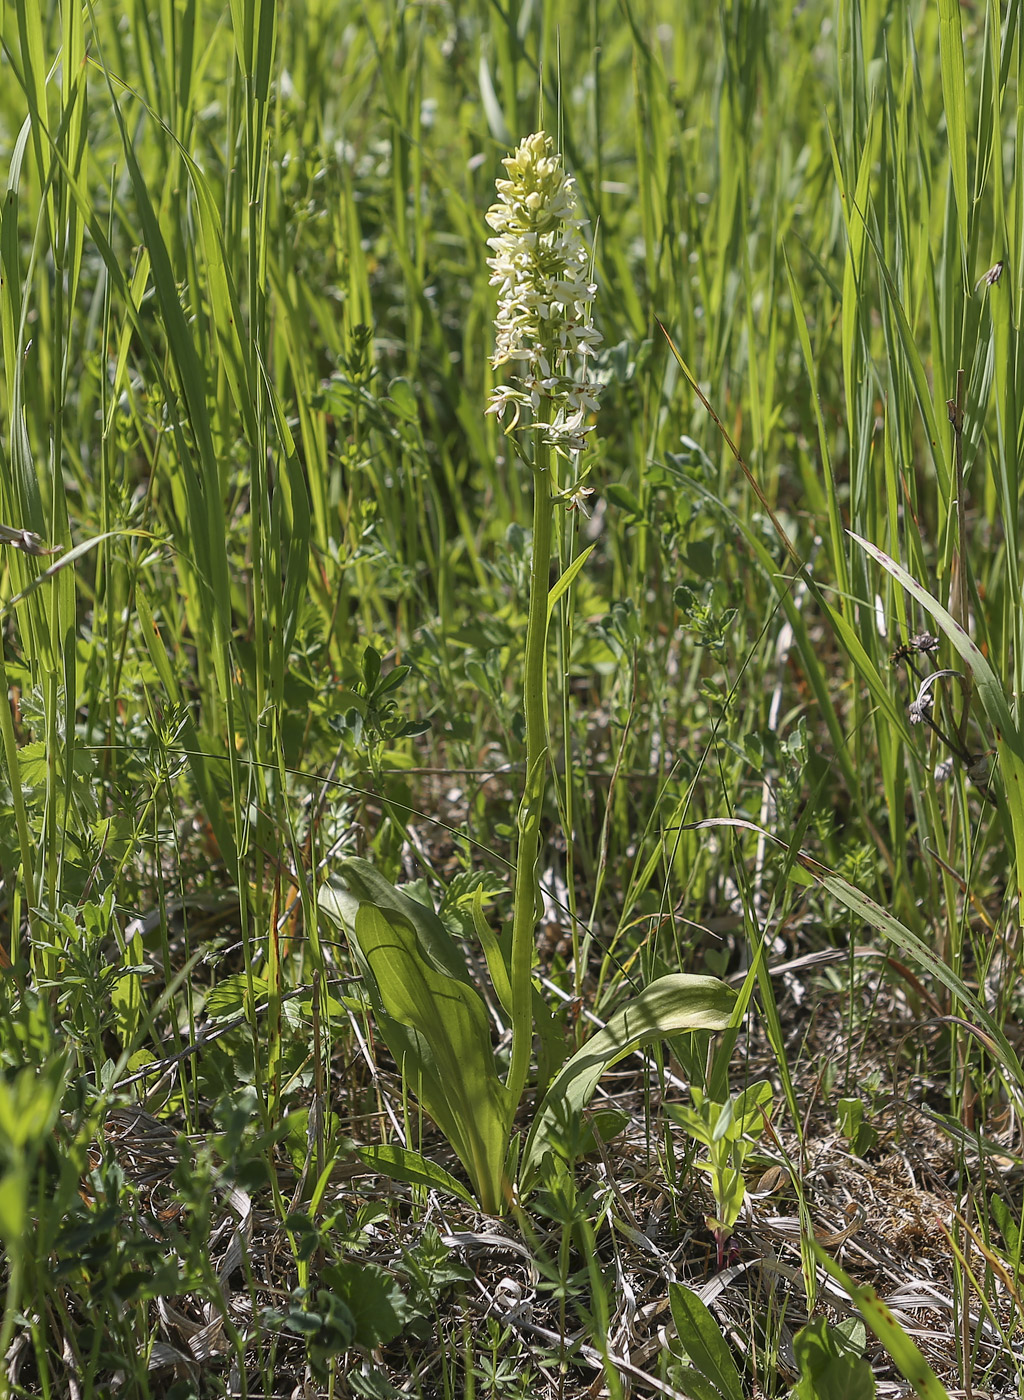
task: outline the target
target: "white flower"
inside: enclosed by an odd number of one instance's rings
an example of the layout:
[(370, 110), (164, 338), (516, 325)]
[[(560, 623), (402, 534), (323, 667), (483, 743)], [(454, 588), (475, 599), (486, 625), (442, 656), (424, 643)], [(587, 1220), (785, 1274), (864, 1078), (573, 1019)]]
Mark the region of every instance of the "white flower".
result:
[(544, 357), (539, 358), (536, 368), (536, 372), (522, 380), (523, 387), (529, 392), (532, 407), (535, 413), (539, 408), (542, 397), (551, 397), (562, 382), (560, 377), (545, 372), (546, 364)]
[[(500, 290), (494, 365), (526, 361), (534, 379), (548, 380), (553, 372), (571, 381), (576, 369), (575, 360), (593, 354), (601, 339), (592, 324), (591, 305), (596, 289), (589, 277), (591, 259), (579, 231), (584, 223), (571, 178), (565, 171), (550, 139), (542, 131), (524, 139), (514, 154), (503, 161), (509, 177), (496, 182), (500, 201), (488, 211), (487, 222), (497, 235), (487, 241), (494, 255), (488, 259), (492, 284)], [(540, 369), (540, 359), (553, 362)]]
[(577, 510), (589, 519), (590, 511), (587, 502), (589, 497), (594, 494), (594, 488), (583, 485), (579, 485), (570, 493), (566, 502), (566, 509), (570, 511)]
[(600, 388), (587, 377), (587, 360), (595, 354), (601, 338), (592, 322), (591, 305), (597, 289), (591, 279), (592, 261), (580, 232), (585, 222), (570, 177), (565, 171), (550, 139), (542, 131), (526, 138), (504, 163), (508, 177), (497, 181), (499, 200), (485, 216), (495, 236), (488, 240), (490, 283), (498, 289), (494, 367), (507, 364), (515, 370), (510, 384), (495, 389), (486, 411), (502, 420), (510, 404), (515, 410), (506, 434), (518, 426), (523, 408), (531, 408), (540, 440), (563, 455), (580, 453), (593, 426), (586, 421), (597, 412)]
[(565, 392), (567, 401), (574, 411), (586, 414), (596, 412), (599, 406), (598, 396), (599, 392), (598, 386), (588, 381), (570, 383)]
[(507, 434), (512, 431), (518, 426), (524, 402), (529, 401), (521, 390), (512, 385), (504, 385), (495, 389), (491, 395), (485, 410), (485, 415), (495, 415), (498, 421), (502, 421), (509, 404), (513, 405), (513, 415), (509, 425), (505, 430)]
[(512, 385), (500, 386), (492, 393), (485, 411), (485, 415), (493, 414), (501, 421), (510, 402), (514, 402), (517, 396), (517, 392)]
[(568, 412), (566, 407), (562, 406), (557, 411), (551, 422), (546, 425), (546, 435), (553, 441), (563, 440), (589, 430), (585, 425), (585, 415), (580, 411)]

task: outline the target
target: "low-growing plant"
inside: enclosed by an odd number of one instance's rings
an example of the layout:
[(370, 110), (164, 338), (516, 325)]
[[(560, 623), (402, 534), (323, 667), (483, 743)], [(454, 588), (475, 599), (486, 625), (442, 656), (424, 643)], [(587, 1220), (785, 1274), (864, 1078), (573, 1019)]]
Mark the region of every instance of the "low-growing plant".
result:
[(409, 1311), (402, 1288), (385, 1269), (361, 1260), (329, 1262), (320, 1268), (318, 1276), (326, 1286), (294, 1289), (284, 1304), (264, 1310), (261, 1321), (269, 1331), (279, 1329), (304, 1338), (311, 1371), (321, 1380), (327, 1377), (331, 1362), (354, 1347), (368, 1352), (391, 1342), (400, 1335), (409, 1317)]
[(866, 1328), (859, 1318), (846, 1319), (836, 1327), (830, 1326), (824, 1318), (818, 1317), (807, 1324), (794, 1338), (793, 1351), (800, 1373), (800, 1380), (790, 1393), (789, 1400), (874, 1400), (876, 1389), (873, 1373), (863, 1355), (866, 1339)]
[[(846, 1292), (879, 1342), (884, 1346), (902, 1375), (910, 1382), (921, 1400), (949, 1400), (949, 1394), (908, 1333), (872, 1287), (858, 1284), (829, 1255), (817, 1241), (811, 1240), (810, 1245), (818, 1262)], [(829, 1362), (826, 1342), (824, 1359), (820, 1349), (813, 1342), (804, 1349), (803, 1362), (814, 1374), (819, 1360)], [(855, 1367), (851, 1375), (848, 1369), (845, 1378), (853, 1387), (849, 1393), (858, 1397), (865, 1395), (863, 1371)]]
[(878, 1140), (878, 1131), (865, 1117), (865, 1103), (858, 1097), (845, 1097), (839, 1099), (836, 1104), (837, 1121), (840, 1131), (855, 1155), (861, 1157), (875, 1146)]
[(691, 1087), (692, 1105), (666, 1105), (667, 1112), (696, 1141), (707, 1149), (707, 1157), (697, 1160), (697, 1168), (708, 1173), (717, 1212), (706, 1220), (715, 1237), (719, 1269), (723, 1265), (725, 1246), (740, 1216), (745, 1198), (744, 1167), (770, 1115), (772, 1088), (767, 1082), (759, 1082), (721, 1103), (715, 1102), (695, 1086)]

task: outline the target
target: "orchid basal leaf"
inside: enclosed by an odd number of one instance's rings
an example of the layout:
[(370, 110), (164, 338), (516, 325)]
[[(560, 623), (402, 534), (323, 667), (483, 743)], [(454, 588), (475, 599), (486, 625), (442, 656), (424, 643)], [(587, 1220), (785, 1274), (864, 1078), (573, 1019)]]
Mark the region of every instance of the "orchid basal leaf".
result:
[(632, 1051), (645, 1044), (691, 1030), (724, 1030), (729, 1024), (736, 994), (716, 977), (681, 973), (667, 975), (650, 984), (609, 1020), (565, 1065), (548, 1089), (528, 1137), (520, 1175), (520, 1191), (528, 1191), (555, 1132), (588, 1103), (605, 1071)]
[(355, 936), (371, 974), (388, 1020), (411, 1033), (389, 1037), (387, 1024), (380, 1025), (386, 1040), (394, 1040), (405, 1082), (448, 1138), (470, 1176), (482, 1208), (491, 1213), (501, 1210), (504, 1162), (511, 1115), (510, 1097), (497, 1075), (485, 1005), (476, 989), (439, 971), (424, 960), (411, 925), (395, 911), (362, 902), (355, 917)]

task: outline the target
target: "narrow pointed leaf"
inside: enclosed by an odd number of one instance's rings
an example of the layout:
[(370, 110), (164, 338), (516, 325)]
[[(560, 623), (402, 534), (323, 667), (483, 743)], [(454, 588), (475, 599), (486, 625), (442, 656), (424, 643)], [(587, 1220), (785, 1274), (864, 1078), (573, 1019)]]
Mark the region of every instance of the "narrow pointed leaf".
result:
[(366, 1166), (392, 1179), (444, 1191), (470, 1205), (474, 1204), (472, 1196), (461, 1183), (443, 1168), (427, 1159), (418, 1153), (394, 1144), (360, 1147), (356, 1153)]
[(573, 560), (561, 574), (557, 581), (548, 594), (547, 611), (550, 619), (559, 600), (566, 593), (586, 562), (596, 545), (590, 545), (578, 555)]
[(668, 1290), (672, 1315), (681, 1344), (699, 1372), (703, 1374), (726, 1400), (742, 1400), (743, 1388), (740, 1376), (727, 1342), (703, 1300), (685, 1285), (673, 1282)]
[(959, 220), (961, 249), (966, 250), (970, 236), (970, 206), (968, 198), (968, 159), (966, 82), (960, 7), (960, 0), (938, 0), (940, 64), (943, 103), (955, 201)]

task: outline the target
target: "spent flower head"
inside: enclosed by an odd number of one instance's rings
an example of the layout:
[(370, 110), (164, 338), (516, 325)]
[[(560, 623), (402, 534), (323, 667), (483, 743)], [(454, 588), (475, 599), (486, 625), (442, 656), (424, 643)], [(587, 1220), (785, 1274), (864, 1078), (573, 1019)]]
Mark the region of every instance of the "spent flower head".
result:
[(491, 283), (499, 288), (494, 365), (514, 364), (520, 374), (495, 392), (488, 410), (501, 416), (510, 403), (517, 405), (510, 429), (518, 424), (521, 408), (528, 405), (535, 415), (545, 400), (551, 401), (542, 430), (545, 442), (573, 453), (583, 449), (587, 415), (596, 411), (599, 387), (587, 379), (587, 362), (601, 341), (592, 321), (591, 305), (596, 289), (590, 278), (591, 258), (580, 231), (585, 223), (570, 176), (566, 172), (550, 137), (540, 131), (524, 139), (514, 154), (503, 161), (508, 178), (496, 181), (500, 201), (489, 209), (486, 220), (497, 236), (489, 238)]

